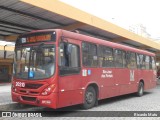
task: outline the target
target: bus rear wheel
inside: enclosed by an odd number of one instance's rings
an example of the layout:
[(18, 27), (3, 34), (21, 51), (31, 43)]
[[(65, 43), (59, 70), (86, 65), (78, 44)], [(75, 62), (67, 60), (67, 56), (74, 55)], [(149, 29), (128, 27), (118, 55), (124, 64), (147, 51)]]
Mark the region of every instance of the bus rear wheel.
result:
[(88, 109), (94, 107), (94, 106), (96, 102), (96, 92), (94, 88), (95, 87), (89, 86), (86, 90), (84, 97), (84, 103), (82, 107), (85, 109)]
[(144, 93), (144, 83), (142, 82), (140, 82), (138, 88), (137, 94), (140, 98)]

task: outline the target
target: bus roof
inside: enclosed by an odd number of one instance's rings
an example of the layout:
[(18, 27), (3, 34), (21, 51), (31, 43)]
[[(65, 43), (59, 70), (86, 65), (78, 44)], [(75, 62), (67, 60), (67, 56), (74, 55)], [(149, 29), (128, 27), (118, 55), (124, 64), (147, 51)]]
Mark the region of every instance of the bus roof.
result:
[(62, 30), (62, 36), (68, 37), (70, 38), (79, 39), (79, 40), (93, 43), (101, 45), (104, 45), (110, 47), (124, 50), (129, 51), (130, 51), (134, 52), (148, 55), (153, 56), (155, 56), (155, 54), (144, 50), (142, 50), (132, 47), (129, 46), (116, 43), (101, 39), (92, 37), (90, 36), (84, 35), (77, 33), (72, 32), (64, 30)]
[(142, 50), (132, 47), (125, 45), (120, 44), (112, 42), (106, 40), (93, 37), (85, 35), (78, 33), (73, 32), (60, 29), (46, 29), (42, 30), (37, 30), (27, 33), (27, 34), (39, 32), (53, 31), (60, 32), (60, 33), (62, 36), (78, 40), (89, 42), (101, 45), (103, 45), (114, 48), (121, 49), (126, 51), (130, 51), (142, 54), (150, 55), (151, 56), (155, 56), (155, 54), (144, 50)]

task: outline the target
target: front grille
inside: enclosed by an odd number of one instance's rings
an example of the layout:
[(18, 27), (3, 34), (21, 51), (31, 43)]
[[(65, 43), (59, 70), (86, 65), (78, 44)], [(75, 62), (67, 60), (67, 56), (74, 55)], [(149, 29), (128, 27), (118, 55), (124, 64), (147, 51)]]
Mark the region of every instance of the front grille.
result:
[(36, 101), (36, 97), (30, 97), (22, 96), (22, 99), (26, 101), (33, 101), (31, 102)]
[(29, 90), (25, 91), (27, 90), (20, 90), (21, 93), (28, 94), (36, 94), (34, 95), (39, 94), (39, 92), (31, 91), (27, 91)]
[(39, 92), (34, 92), (30, 91), (31, 94), (39, 94)]
[(24, 88), (29, 89), (37, 89), (43, 85), (44, 84), (29, 84), (27, 82)]

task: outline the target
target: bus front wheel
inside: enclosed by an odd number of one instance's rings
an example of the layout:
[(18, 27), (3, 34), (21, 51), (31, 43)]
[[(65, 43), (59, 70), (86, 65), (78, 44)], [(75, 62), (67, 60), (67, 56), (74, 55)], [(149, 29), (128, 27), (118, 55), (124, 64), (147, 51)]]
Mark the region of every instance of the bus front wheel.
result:
[(87, 109), (91, 108), (95, 105), (96, 101), (96, 92), (94, 88), (95, 87), (90, 86), (86, 89), (84, 97), (84, 103), (82, 107), (85, 109)]
[(143, 82), (140, 82), (138, 88), (137, 96), (138, 95), (140, 98), (144, 93), (144, 86)]

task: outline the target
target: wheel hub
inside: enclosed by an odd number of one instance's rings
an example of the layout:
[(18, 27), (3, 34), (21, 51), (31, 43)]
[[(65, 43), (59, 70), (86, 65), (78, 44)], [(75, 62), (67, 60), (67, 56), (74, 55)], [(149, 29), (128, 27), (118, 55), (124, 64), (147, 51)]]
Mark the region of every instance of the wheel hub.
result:
[(93, 99), (93, 93), (91, 92), (87, 92), (86, 97), (86, 98), (87, 103), (92, 103)]

